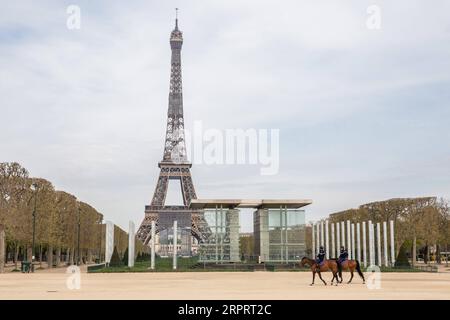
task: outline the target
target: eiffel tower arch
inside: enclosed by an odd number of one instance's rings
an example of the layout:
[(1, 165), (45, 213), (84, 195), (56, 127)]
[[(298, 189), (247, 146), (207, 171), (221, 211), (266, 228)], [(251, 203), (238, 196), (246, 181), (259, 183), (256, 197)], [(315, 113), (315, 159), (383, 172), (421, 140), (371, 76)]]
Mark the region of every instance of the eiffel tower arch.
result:
[[(167, 123), (163, 159), (159, 164), (160, 171), (153, 197), (150, 205), (145, 206), (145, 217), (138, 230), (137, 237), (147, 245), (151, 237), (151, 222), (155, 220), (156, 228), (156, 232), (161, 238), (163, 230), (169, 230), (174, 220), (177, 220), (179, 226), (189, 229), (192, 236), (196, 238), (198, 242), (202, 242), (203, 239), (201, 230), (199, 228), (203, 219), (202, 212), (189, 209), (189, 205), (192, 199), (197, 199), (195, 190), (191, 175), (190, 169), (192, 165), (187, 159), (185, 142), (182, 87), (181, 56), (181, 51), (183, 40), (182, 32), (178, 28), (178, 19), (176, 19), (175, 28), (171, 33), (170, 37), (171, 55), (171, 69)], [(179, 180), (181, 187), (183, 205), (165, 205), (169, 182), (171, 180)]]

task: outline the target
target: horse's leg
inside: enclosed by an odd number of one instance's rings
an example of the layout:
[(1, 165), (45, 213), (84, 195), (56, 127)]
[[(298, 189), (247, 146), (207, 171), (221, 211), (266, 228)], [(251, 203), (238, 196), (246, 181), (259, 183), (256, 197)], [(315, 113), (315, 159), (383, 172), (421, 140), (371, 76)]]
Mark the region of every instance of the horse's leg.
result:
[(365, 284), (365, 280), (364, 275), (361, 270), (360, 267), (358, 260), (357, 262), (356, 269), (359, 275), (363, 280), (363, 284)]
[[(335, 278), (336, 280), (336, 286), (338, 285), (339, 281), (338, 274), (339, 268), (336, 264), (336, 268), (335, 268), (331, 270), (333, 274), (333, 279)], [(333, 285), (333, 280), (332, 282)]]
[(353, 271), (354, 270), (350, 269), (351, 276), (349, 282), (348, 280), (348, 284), (350, 284), (353, 278)]
[[(338, 272), (336, 271), (334, 272), (333, 273), (333, 279), (336, 278), (336, 285), (337, 287), (339, 282), (338, 277)], [(333, 280), (332, 283), (333, 285)]]
[(317, 272), (313, 271), (312, 270), (313, 275), (313, 279), (311, 285), (310, 283), (311, 286), (314, 285), (315, 277), (315, 273)]
[(341, 283), (342, 281), (342, 267), (340, 263), (338, 261), (337, 264), (337, 270), (336, 275), (337, 283), (339, 283), (339, 279), (338, 274), (341, 278)]
[(331, 280), (331, 285), (332, 285), (335, 278), (335, 273), (331, 267), (330, 270), (331, 271), (333, 276)]
[(333, 276), (331, 281), (331, 285), (333, 285), (334, 280), (336, 277), (336, 283), (338, 282), (337, 273), (337, 267), (335, 268), (331, 267), (329, 268), (332, 273)]
[(321, 277), (321, 273), (322, 272), (318, 271), (319, 278), (322, 280), (325, 285), (327, 285), (326, 281), (322, 279), (324, 278)]

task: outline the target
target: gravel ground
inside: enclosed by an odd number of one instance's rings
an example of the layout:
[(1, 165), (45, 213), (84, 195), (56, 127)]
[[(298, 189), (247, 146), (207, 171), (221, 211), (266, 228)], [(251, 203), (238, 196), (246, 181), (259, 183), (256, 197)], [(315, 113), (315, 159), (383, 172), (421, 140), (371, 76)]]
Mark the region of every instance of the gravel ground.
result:
[[(352, 284), (341, 284), (337, 286), (330, 286), (331, 273), (324, 274), (324, 279), (329, 283), (326, 287), (317, 277), (315, 286), (310, 286), (311, 274), (306, 272), (241, 272), (137, 273), (87, 274), (83, 268), (80, 274), (80, 289), (69, 290), (66, 283), (71, 275), (65, 273), (65, 269), (59, 268), (38, 272), (33, 274), (11, 273), (0, 274), (0, 299), (188, 299), (198, 299), (202, 300), (217, 299), (354, 299), (450, 299), (450, 273), (381, 273), (381, 289), (369, 289), (356, 274)], [(349, 279), (349, 274), (344, 273), (344, 281)]]

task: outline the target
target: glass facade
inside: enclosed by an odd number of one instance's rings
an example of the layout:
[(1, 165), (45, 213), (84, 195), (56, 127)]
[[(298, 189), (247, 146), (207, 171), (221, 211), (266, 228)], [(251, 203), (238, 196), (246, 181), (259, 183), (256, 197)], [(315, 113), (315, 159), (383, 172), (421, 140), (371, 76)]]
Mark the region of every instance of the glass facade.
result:
[[(159, 256), (164, 257), (173, 256), (174, 235), (173, 231), (173, 227), (170, 227), (160, 231), (159, 236)], [(177, 227), (177, 256), (191, 256), (191, 228), (181, 228)]]
[(255, 251), (262, 261), (284, 263), (293, 262), (297, 262), (301, 257), (305, 255), (306, 248), (305, 241), (305, 214), (304, 210), (281, 208), (277, 209), (259, 209), (254, 214)]
[(268, 216), (269, 240), (269, 261), (278, 262), (286, 262), (299, 261), (305, 254), (305, 217), (304, 210), (268, 209)]
[(213, 262), (217, 263), (224, 262), (239, 262), (239, 214), (238, 210), (227, 209), (219, 207), (215, 209), (208, 209), (204, 210), (204, 215), (203, 224), (206, 224), (198, 227), (204, 230), (204, 240), (199, 243), (198, 252), (200, 262)]
[[(172, 256), (174, 245), (177, 245), (177, 255), (184, 256), (198, 255), (198, 262), (211, 263), (237, 263), (241, 262), (239, 231), (240, 226), (238, 209), (231, 209), (217, 205), (214, 209), (204, 209), (200, 212), (202, 217), (196, 223), (201, 235), (201, 240), (197, 243), (193, 241), (191, 226), (192, 222), (191, 214), (184, 212), (170, 212), (159, 215), (158, 226), (160, 228), (158, 236), (159, 240), (159, 247), (158, 252), (160, 256), (165, 257)], [(255, 205), (257, 209), (253, 215), (254, 230), (253, 235), (254, 254), (259, 262), (287, 263), (298, 262), (302, 256), (306, 256), (305, 233), (305, 211), (298, 209), (288, 209), (286, 205), (275, 208), (265, 208)], [(173, 223), (176, 219), (178, 226), (177, 244), (174, 244), (173, 229)]]
[(177, 220), (177, 255), (182, 256), (191, 256), (191, 214), (183, 212), (173, 212), (160, 214), (158, 220), (158, 227), (160, 228), (159, 235), (159, 247), (158, 254), (163, 257), (172, 256), (173, 254), (173, 234), (174, 236), (173, 227), (173, 222)]

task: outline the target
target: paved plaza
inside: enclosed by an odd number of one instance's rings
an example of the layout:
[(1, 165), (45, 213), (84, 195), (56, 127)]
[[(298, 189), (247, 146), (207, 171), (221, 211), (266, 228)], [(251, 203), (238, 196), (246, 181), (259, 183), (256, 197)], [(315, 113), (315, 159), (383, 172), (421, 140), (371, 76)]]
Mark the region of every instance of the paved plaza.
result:
[[(212, 299), (370, 299), (450, 299), (450, 273), (381, 273), (381, 289), (369, 290), (356, 275), (352, 285), (343, 284), (336, 287), (328, 285), (326, 286), (316, 281), (316, 286), (310, 287), (311, 277), (310, 272), (203, 272), (149, 273), (103, 273), (87, 274), (82, 269), (80, 289), (71, 290), (67, 288), (66, 282), (70, 274), (65, 274), (65, 269), (60, 268), (52, 270), (37, 272), (33, 274), (11, 273), (0, 274), (0, 299), (199, 299), (203, 300)], [(327, 273), (324, 278), (329, 282), (332, 274)], [(348, 278), (348, 274), (344, 274), (344, 280)]]

